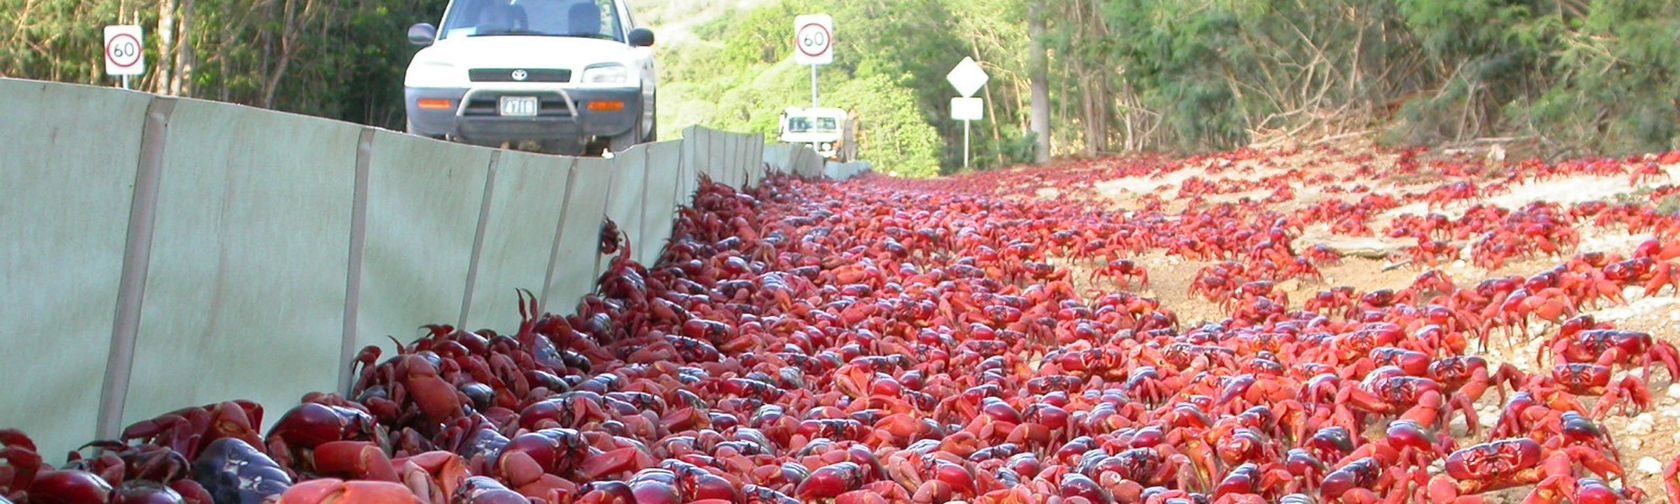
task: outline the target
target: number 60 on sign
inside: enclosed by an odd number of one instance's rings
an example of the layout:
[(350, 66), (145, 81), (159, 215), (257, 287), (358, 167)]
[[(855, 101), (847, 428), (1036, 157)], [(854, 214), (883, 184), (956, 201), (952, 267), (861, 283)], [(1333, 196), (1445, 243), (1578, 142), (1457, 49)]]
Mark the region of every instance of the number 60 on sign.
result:
[(827, 14), (797, 16), (795, 22), (795, 63), (801, 65), (823, 65), (830, 64), (833, 60), (833, 18)]
[(107, 76), (134, 76), (143, 75), (145, 71), (144, 50), (141, 27), (136, 25), (116, 25), (104, 27), (104, 57)]

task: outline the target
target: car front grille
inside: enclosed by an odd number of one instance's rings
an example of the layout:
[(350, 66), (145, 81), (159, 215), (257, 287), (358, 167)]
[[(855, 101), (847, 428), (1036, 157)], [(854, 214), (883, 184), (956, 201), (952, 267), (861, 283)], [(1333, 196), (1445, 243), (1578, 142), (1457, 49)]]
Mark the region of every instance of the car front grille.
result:
[[(469, 69), (469, 80), (473, 82), (569, 82), (571, 75), (571, 71), (566, 69), (526, 69), (505, 68), (501, 69)], [(524, 79), (516, 78), (519, 72), (523, 72)]]

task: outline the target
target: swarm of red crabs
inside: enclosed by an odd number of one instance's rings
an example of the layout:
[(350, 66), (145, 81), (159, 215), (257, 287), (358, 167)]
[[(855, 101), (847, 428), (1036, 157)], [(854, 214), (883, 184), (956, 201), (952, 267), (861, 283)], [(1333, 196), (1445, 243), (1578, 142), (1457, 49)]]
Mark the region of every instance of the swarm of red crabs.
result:
[[(748, 193), (704, 181), (654, 267), (628, 260), (630, 246), (609, 221), (595, 247), (615, 259), (572, 316), (538, 313), (535, 297), (521, 291), (521, 324), (509, 333), (431, 325), (414, 341), (364, 349), (351, 365), (357, 379), (347, 393), (311, 393), (262, 431), (265, 407), (240, 400), (187, 408), (127, 427), (118, 439), (91, 442), (59, 462), (17, 431), (0, 431), (0, 502), (790, 503), (795, 502), (1475, 502), (1486, 492), (1517, 488), (1535, 502), (1612, 502), (1680, 495), (1680, 468), (1669, 462), (1660, 489), (1635, 487), (1603, 418), (1651, 408), (1650, 382), (1680, 375), (1675, 347), (1648, 333), (1622, 330), (1580, 312), (1619, 303), (1630, 286), (1652, 296), (1680, 289), (1680, 218), (1655, 212), (1651, 202), (1471, 208), (1452, 218), (1434, 211), (1529, 180), (1574, 173), (1626, 176), (1646, 185), (1663, 181), (1655, 159), (1516, 165), (1495, 176), (1477, 163), (1421, 162), (1417, 151), (1403, 153), (1389, 177), (1427, 170), (1455, 180), (1420, 194), (1382, 195), (1359, 183), (1378, 176), (1369, 165), (1342, 179), (1304, 167), (1274, 176), (1186, 180), (1172, 199), (1145, 195), (1141, 210), (1124, 213), (1082, 203), (1094, 180), (1163, 176), (1194, 163), (1218, 174), (1259, 153), (1242, 151), (1178, 162), (1147, 159), (914, 183), (872, 178), (840, 185), (774, 177)], [(1296, 246), (1305, 226), (1323, 224), (1342, 234), (1375, 234), (1371, 221), (1404, 200), (1427, 201), (1429, 214), (1394, 219), (1383, 232), (1419, 243), (1407, 253), (1419, 275), (1409, 287), (1365, 292), (1330, 285), (1307, 299), (1287, 299), (1280, 281), (1323, 282), (1319, 268), (1341, 258), (1326, 246)], [(1188, 288), (1229, 315), (1220, 321), (1185, 321), (1153, 299), (1132, 293), (1151, 281), (1136, 256), (1153, 251), (1208, 263)], [(1462, 284), (1435, 267), (1466, 248), (1477, 265), (1551, 255), (1559, 265), (1551, 270)], [(1654, 239), (1622, 252), (1579, 252), (1578, 224), (1624, 225)], [(1493, 339), (1523, 341), (1542, 337), (1540, 373), (1475, 355)], [(1305, 184), (1333, 197), (1292, 213), (1273, 211)], [(1047, 201), (1011, 193), (1045, 180), (1066, 188), (1071, 197)], [(1485, 429), (1475, 404), (1495, 400), (1504, 406)], [(1091, 275), (1070, 275), (1069, 260), (1091, 263)], [(1676, 191), (1662, 185), (1651, 201)]]

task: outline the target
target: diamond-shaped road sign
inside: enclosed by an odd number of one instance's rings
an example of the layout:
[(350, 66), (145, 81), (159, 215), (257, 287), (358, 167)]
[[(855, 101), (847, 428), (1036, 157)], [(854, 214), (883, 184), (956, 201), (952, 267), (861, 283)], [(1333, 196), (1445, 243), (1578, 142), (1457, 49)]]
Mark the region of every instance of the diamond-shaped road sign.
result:
[(946, 77), (959, 93), (966, 97), (971, 97), (985, 85), (989, 77), (977, 62), (966, 56)]

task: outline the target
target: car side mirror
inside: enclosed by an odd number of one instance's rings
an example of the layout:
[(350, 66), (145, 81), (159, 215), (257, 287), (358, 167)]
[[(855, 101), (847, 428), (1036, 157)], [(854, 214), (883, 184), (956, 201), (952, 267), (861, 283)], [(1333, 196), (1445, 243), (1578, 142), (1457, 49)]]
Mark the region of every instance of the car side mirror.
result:
[(432, 45), (435, 40), (437, 35), (437, 31), (435, 27), (428, 23), (421, 23), (411, 26), (408, 31), (407, 35), (409, 42), (414, 45), (424, 47)]
[(630, 45), (636, 47), (651, 47), (655, 42), (655, 37), (653, 32), (646, 28), (635, 28), (628, 33), (627, 40)]

